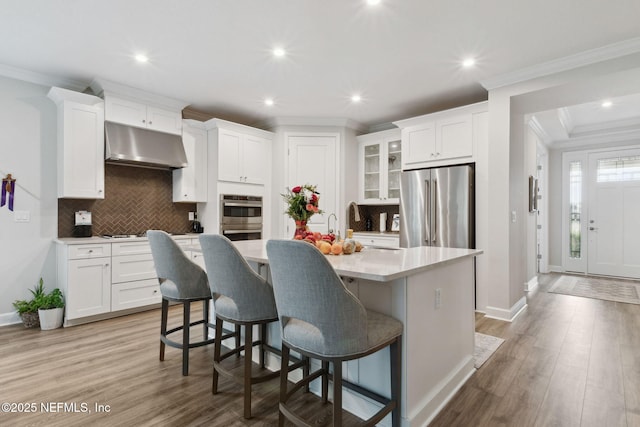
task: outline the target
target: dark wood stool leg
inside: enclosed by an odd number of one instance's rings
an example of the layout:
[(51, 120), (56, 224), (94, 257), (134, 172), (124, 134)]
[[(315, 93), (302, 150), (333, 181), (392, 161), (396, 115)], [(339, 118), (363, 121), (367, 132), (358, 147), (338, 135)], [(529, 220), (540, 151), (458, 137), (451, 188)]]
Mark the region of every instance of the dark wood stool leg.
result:
[(402, 338), (398, 337), (396, 341), (391, 344), (390, 349), (390, 356), (391, 388), (391, 400), (396, 401), (396, 406), (392, 413), (392, 427), (400, 427), (401, 423), (401, 377), (402, 373), (401, 369), (402, 365), (402, 360), (401, 356), (402, 352)]
[(204, 321), (203, 326), (203, 340), (207, 340), (208, 339), (208, 335), (209, 313), (209, 300), (203, 300), (203, 317)]
[(334, 361), (333, 364), (333, 427), (342, 427), (342, 361)]
[[(286, 345), (282, 344), (281, 353), (281, 360), (280, 383), (280, 396), (279, 401), (281, 405), (286, 403), (286, 398), (288, 387), (288, 370), (290, 351)], [(278, 426), (283, 427), (285, 419), (282, 411), (279, 410)]]
[(216, 394), (218, 386), (218, 374), (215, 364), (220, 362), (221, 350), (221, 341), (223, 322), (221, 318), (215, 317), (215, 331), (214, 354), (214, 365), (212, 385), (212, 394)]
[(189, 362), (188, 354), (189, 350), (189, 344), (190, 336), (189, 338), (190, 326), (189, 327), (190, 319), (190, 302), (186, 301), (183, 305), (183, 331), (182, 354), (182, 368), (182, 372), (183, 376), (188, 376)]
[(253, 324), (245, 325), (244, 357), (244, 419), (251, 419), (251, 380), (252, 364), (253, 332)]
[[(162, 297), (161, 320), (161, 337), (166, 337), (167, 326), (168, 316), (168, 300)], [(162, 361), (164, 360), (165, 352), (165, 343), (161, 338), (160, 345), (160, 349), (159, 360)]]
[(322, 361), (321, 368), (323, 372), (322, 377), (322, 392), (321, 390), (322, 403), (325, 404), (328, 402), (328, 384), (329, 366), (329, 362), (327, 361)]
[[(238, 324), (236, 324), (235, 327), (235, 342), (236, 348), (240, 348), (241, 344), (241, 326)], [(236, 354), (236, 358), (240, 358), (241, 355), (240, 352), (237, 352)]]
[(266, 323), (264, 323), (260, 325), (259, 334), (259, 340), (260, 344), (259, 347), (260, 351), (259, 356), (259, 361), (261, 368), (265, 369), (265, 353), (264, 344), (266, 339), (267, 327)]
[[(307, 356), (302, 356), (301, 359), (302, 359), (304, 363), (302, 367), (303, 377), (304, 378), (310, 375), (310, 358)], [(307, 383), (304, 388), (304, 392), (307, 393), (310, 391), (310, 385), (311, 384)]]

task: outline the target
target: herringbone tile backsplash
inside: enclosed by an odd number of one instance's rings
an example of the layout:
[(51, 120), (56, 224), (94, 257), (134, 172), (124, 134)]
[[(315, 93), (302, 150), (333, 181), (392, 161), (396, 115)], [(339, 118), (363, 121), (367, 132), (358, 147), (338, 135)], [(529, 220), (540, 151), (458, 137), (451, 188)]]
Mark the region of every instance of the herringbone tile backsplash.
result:
[(167, 171), (106, 164), (105, 170), (105, 200), (58, 199), (58, 237), (72, 237), (74, 225), (75, 211), (86, 210), (92, 212), (92, 235), (115, 234), (138, 234), (150, 229), (160, 229), (175, 233), (189, 233), (191, 224), (188, 218), (188, 212), (196, 210), (196, 203), (172, 203), (172, 171)]

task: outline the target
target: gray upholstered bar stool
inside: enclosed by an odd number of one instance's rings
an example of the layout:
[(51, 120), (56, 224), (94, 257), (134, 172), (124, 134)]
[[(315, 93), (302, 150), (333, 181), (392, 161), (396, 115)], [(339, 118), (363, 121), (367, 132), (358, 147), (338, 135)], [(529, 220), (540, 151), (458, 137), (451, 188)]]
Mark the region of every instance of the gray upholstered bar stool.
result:
[[(220, 235), (202, 235), (199, 237), (214, 302), (214, 309), (216, 320), (216, 336), (219, 336), (224, 321), (244, 327), (244, 344), (222, 354), (220, 341), (215, 342), (214, 353), (214, 366), (212, 392), (217, 394), (218, 375), (221, 374), (236, 381), (244, 386), (244, 418), (251, 418), (251, 389), (254, 384), (278, 377), (279, 371), (274, 372), (265, 369), (265, 351), (270, 351), (280, 355), (280, 351), (265, 344), (266, 324), (278, 320), (272, 287), (266, 280), (254, 272), (229, 239)], [(226, 365), (222, 362), (233, 354), (237, 355), (244, 350), (243, 370), (241, 374), (234, 373), (232, 364)], [(259, 358), (261, 370), (252, 372), (252, 360), (253, 348), (259, 344)], [(259, 325), (259, 340), (253, 340), (253, 325)]]
[[(269, 240), (267, 244), (267, 251), (282, 334), (282, 366), (281, 373), (279, 426), (284, 425), (284, 417), (298, 425), (312, 426), (293, 411), (287, 403), (295, 391), (322, 376), (322, 399), (325, 404), (328, 398), (328, 379), (333, 379), (333, 427), (342, 426), (342, 390), (343, 386), (378, 401), (385, 406), (363, 424), (371, 427), (392, 412), (392, 426), (400, 427), (401, 369), (401, 341), (403, 326), (401, 322), (388, 316), (365, 309), (358, 299), (349, 291), (324, 255), (311, 244), (294, 240)], [(390, 370), (391, 386), (390, 399), (342, 379), (342, 362), (357, 359), (381, 350), (390, 346)], [(290, 350), (321, 361), (321, 368), (303, 378), (289, 390), (287, 373), (284, 367), (288, 366)], [(333, 375), (329, 369), (329, 363), (333, 364)]]
[[(215, 326), (209, 323), (209, 302), (212, 298), (207, 279), (206, 273), (197, 265), (190, 260), (183, 251), (165, 231), (149, 230), (146, 234), (150, 244), (155, 267), (160, 283), (162, 297), (160, 346), (160, 361), (164, 360), (165, 350), (165, 344), (182, 350), (182, 374), (187, 377), (189, 368), (188, 349), (214, 343), (214, 339), (208, 338), (208, 328)], [(168, 310), (169, 302), (183, 303), (183, 324), (167, 331)], [(203, 309), (203, 319), (194, 322), (190, 321), (190, 303), (202, 301)], [(193, 326), (203, 324), (203, 340), (190, 344), (190, 326)], [(172, 340), (168, 337), (171, 333), (182, 331), (182, 342)]]

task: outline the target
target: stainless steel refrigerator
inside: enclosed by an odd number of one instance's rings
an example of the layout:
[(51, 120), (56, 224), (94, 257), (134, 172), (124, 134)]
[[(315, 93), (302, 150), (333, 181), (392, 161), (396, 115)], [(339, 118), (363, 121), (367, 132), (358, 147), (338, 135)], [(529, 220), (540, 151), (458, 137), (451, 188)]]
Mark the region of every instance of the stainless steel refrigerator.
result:
[(402, 172), (400, 183), (400, 247), (432, 246), (463, 248), (475, 248), (475, 208), (474, 165), (456, 165), (456, 166), (433, 168)]

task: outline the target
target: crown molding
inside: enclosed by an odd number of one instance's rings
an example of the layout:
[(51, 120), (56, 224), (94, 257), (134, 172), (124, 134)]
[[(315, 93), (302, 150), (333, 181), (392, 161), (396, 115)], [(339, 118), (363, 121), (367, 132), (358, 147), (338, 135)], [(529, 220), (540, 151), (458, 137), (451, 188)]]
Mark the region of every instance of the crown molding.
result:
[(563, 140), (556, 140), (551, 143), (549, 148), (556, 149), (571, 149), (600, 144), (616, 145), (622, 143), (640, 142), (640, 129), (635, 129), (630, 131), (623, 131), (612, 133), (575, 137)]
[(575, 127), (570, 113), (567, 107), (562, 107), (557, 110), (558, 118), (567, 135), (567, 136), (571, 136), (572, 133)]
[(134, 101), (145, 102), (149, 104), (174, 108), (178, 110), (183, 109), (190, 104), (185, 101), (155, 94), (136, 88), (113, 82), (100, 78), (95, 78), (90, 85), (93, 92), (98, 96), (105, 96), (114, 95)]
[(0, 76), (2, 76), (40, 85), (44, 86), (59, 87), (79, 92), (84, 91), (88, 86), (87, 82), (53, 76), (23, 69), (3, 64), (0, 64)]
[(548, 133), (544, 129), (541, 125), (537, 118), (533, 115), (528, 122), (530, 128), (538, 137), (541, 142), (547, 147), (551, 146), (552, 140)]
[(284, 126), (309, 126), (336, 127), (349, 128), (361, 132), (365, 131), (368, 128), (360, 123), (354, 120), (346, 118), (329, 118), (307, 117), (274, 117), (267, 120), (263, 123), (271, 129)]
[(576, 137), (587, 136), (599, 134), (605, 134), (640, 130), (640, 118), (637, 117), (617, 120), (593, 124), (574, 126), (570, 134), (571, 138)]
[(502, 87), (569, 70), (596, 63), (621, 57), (640, 52), (640, 37), (631, 39), (589, 50), (565, 57), (541, 63), (536, 65), (500, 75), (480, 81), (480, 84), (487, 90), (493, 90)]

